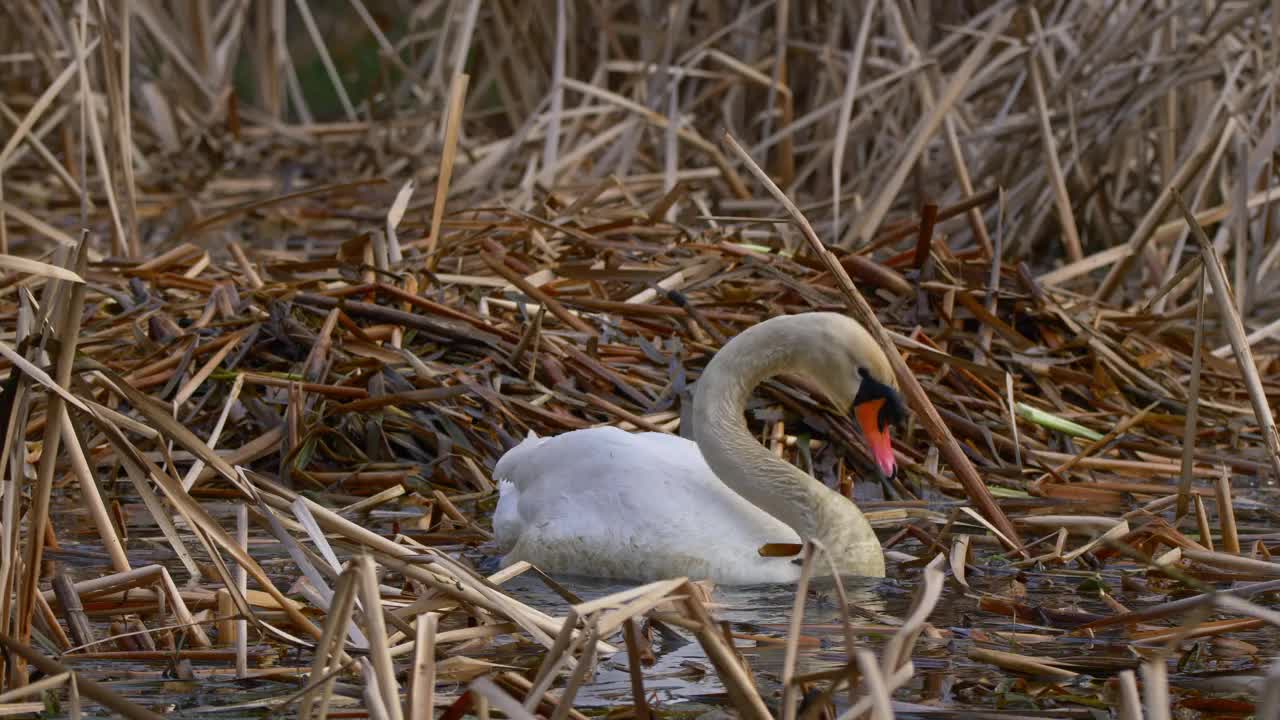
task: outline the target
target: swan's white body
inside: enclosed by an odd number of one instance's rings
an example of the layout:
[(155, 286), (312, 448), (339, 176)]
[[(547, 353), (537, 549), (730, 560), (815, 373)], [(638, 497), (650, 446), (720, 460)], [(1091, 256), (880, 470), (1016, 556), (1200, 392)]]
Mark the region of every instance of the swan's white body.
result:
[(694, 441), (661, 433), (628, 433), (610, 426), (547, 437), (531, 436), (503, 456), (494, 471), (502, 495), (492, 523), (507, 559), (527, 559), (544, 571), (645, 580), (686, 576), (733, 584), (796, 581), (800, 572), (792, 558), (759, 556), (758, 549), (768, 543), (800, 543), (796, 532), (731, 490), (710, 469)]
[(812, 537), (827, 549), (842, 574), (883, 576), (883, 552), (868, 522), (852, 502), (768, 451), (749, 433), (742, 415), (751, 390), (768, 376), (794, 371), (809, 377), (841, 408), (848, 408), (856, 394), (861, 369), (884, 382), (894, 383), (887, 359), (860, 325), (846, 317), (827, 312), (774, 318), (740, 333), (715, 356), (698, 382), (693, 413), (695, 442), (659, 433), (630, 434), (612, 427), (582, 430), (547, 438), (531, 436), (501, 457), (493, 473), (501, 491), (493, 528), (506, 564), (523, 559), (548, 572), (643, 580), (688, 576), (728, 584), (795, 582), (801, 571), (794, 558), (760, 556), (759, 549), (768, 543), (796, 543)]

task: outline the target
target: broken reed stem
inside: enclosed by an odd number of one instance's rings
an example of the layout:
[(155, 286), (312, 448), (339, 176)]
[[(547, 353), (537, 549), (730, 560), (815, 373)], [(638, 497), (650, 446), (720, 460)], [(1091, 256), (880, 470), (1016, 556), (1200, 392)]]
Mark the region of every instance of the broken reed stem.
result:
[(1198, 495), (1194, 495), (1194, 502), (1197, 526), (1198, 532), (1200, 536), (1199, 541), (1202, 546), (1211, 551), (1215, 550), (1211, 527), (1209, 523), (1206, 507), (1203, 498)]
[(1240, 546), (1236, 526), (1231, 491), (1230, 471), (1225, 466), (1215, 485), (1215, 490), (1219, 519), (1219, 525), (1222, 537), (1223, 551), (1233, 554), (1240, 554)]
[(220, 587), (215, 593), (215, 614), (217, 618), (215, 629), (218, 640), (218, 645), (222, 647), (233, 646), (238, 624), (234, 616), (236, 611), (235, 605), (228, 590)]
[(651, 714), (644, 687), (644, 673), (641, 665), (640, 646), (641, 640), (638, 627), (633, 619), (629, 618), (623, 622), (623, 632), (628, 661), (628, 672), (631, 686), (633, 710), (635, 720), (650, 720)]
[(1015, 528), (998, 504), (942, 418), (870, 306), (850, 278), (839, 261), (823, 244), (797, 206), (759, 167), (732, 135), (725, 132), (724, 141), (755, 177), (784, 208), (802, 232), (814, 254), (822, 261), (845, 295), (850, 312), (876, 339), (890, 361), (906, 401), (919, 415), (921, 421), (956, 474), (970, 499), (1000, 532), (1002, 540), (1025, 557), (1026, 552)]

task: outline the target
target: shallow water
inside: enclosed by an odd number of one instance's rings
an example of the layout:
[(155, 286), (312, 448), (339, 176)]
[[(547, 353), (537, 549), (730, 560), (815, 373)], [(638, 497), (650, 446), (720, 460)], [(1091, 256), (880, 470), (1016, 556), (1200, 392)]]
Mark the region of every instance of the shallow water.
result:
[[(785, 636), (794, 601), (794, 587), (786, 584), (745, 587), (717, 587), (713, 593), (711, 610), (717, 619), (730, 622), (734, 631), (778, 637), (780, 642), (752, 647), (750, 641), (739, 641), (743, 654), (765, 687), (782, 672)], [(646, 691), (659, 705), (677, 707), (687, 703), (722, 702), (723, 688), (701, 646), (687, 634), (681, 639), (654, 637), (655, 664), (644, 669)], [(807, 647), (801, 650), (797, 670), (802, 674), (843, 664), (844, 644), (838, 600), (833, 588), (813, 592), (806, 610), (804, 635), (822, 639), (820, 647)], [(585, 706), (629, 704), (632, 693), (626, 653), (622, 652), (602, 662), (594, 680), (578, 692), (577, 703)], [(877, 613), (893, 612), (895, 605), (905, 607), (901, 592), (892, 581), (847, 580), (845, 586), (851, 603)], [(523, 576), (504, 585), (515, 596), (545, 612), (564, 613), (565, 602), (535, 577)], [(632, 585), (584, 578), (557, 578), (562, 584), (586, 601), (625, 589)]]
[[(1132, 610), (1169, 600), (1163, 592), (1143, 591), (1146, 573), (1117, 564), (1102, 572), (1056, 569), (1052, 572), (1017, 571), (989, 555), (976, 561), (968, 591), (950, 579), (929, 622), (943, 634), (942, 639), (919, 638), (913, 657), (917, 674), (893, 698), (900, 702), (929, 704), (933, 710), (899, 710), (899, 717), (971, 716), (964, 711), (995, 710), (1051, 717), (1090, 717), (1089, 702), (1097, 702), (1113, 669), (1092, 670), (1035, 699), (1030, 694), (1045, 688), (966, 657), (976, 633), (1015, 632), (1044, 636), (1062, 632), (979, 609), (980, 595), (1011, 597), (1028, 606), (1110, 615), (1115, 612), (1097, 595), (1100, 587)], [(152, 707), (172, 703), (165, 713), (174, 717), (262, 717), (268, 713), (241, 704), (287, 696), (299, 687), (295, 681), (236, 681), (232, 678), (186, 683), (155, 677), (162, 664), (89, 661), (75, 664), (126, 696)], [(791, 586), (717, 587), (712, 596), (714, 616), (731, 623), (733, 631), (776, 638), (776, 642), (737, 641), (768, 701), (778, 702), (786, 633), (795, 597)], [(1212, 697), (1251, 697), (1257, 667), (1265, 667), (1280, 651), (1280, 633), (1264, 630), (1230, 633), (1231, 642), (1199, 641), (1194, 652), (1169, 662), (1171, 686), (1196, 689)], [(655, 664), (644, 669), (644, 685), (652, 704), (666, 712), (696, 712), (725, 705), (724, 690), (701, 647), (690, 635), (654, 636)], [(817, 581), (807, 597), (802, 635), (819, 642), (800, 646), (797, 672), (803, 674), (840, 667), (847, 659), (838, 595), (827, 581)], [(853, 624), (881, 624), (907, 617), (921, 569), (890, 562), (890, 577), (882, 580), (845, 579)], [(63, 503), (57, 520), (63, 549), (51, 554), (79, 579), (107, 573), (106, 560), (78, 509)], [(1046, 643), (1023, 645), (983, 642), (982, 646), (1039, 657), (1106, 659), (1127, 664), (1134, 656), (1125, 638), (1054, 638)], [(602, 709), (631, 703), (631, 688), (625, 651), (602, 660), (595, 675), (576, 695), (575, 706)], [(136, 567), (158, 561), (168, 567), (181, 587), (187, 576), (169, 548), (157, 532), (144, 532), (142, 518), (131, 518), (130, 558)], [(518, 599), (551, 614), (564, 615), (569, 603), (531, 573), (508, 581), (503, 587)], [(541, 648), (533, 643), (505, 643), (465, 654), (492, 662), (527, 667), (536, 666)], [(298, 574), (282, 548), (276, 543), (253, 544), (252, 551), (281, 588), (287, 589)], [(556, 580), (585, 601), (634, 586), (630, 584), (564, 576)], [(467, 549), (464, 554), (484, 572), (496, 570), (498, 564), (481, 549)], [(291, 653), (275, 663), (288, 666), (308, 665), (310, 655)], [(857, 640), (879, 654), (886, 637), (859, 635)], [(151, 674), (151, 678), (129, 679), (131, 670)], [(440, 687), (445, 698), (463, 688)], [(197, 560), (205, 560), (196, 543), (190, 543)], [(1127, 573), (1137, 582), (1122, 583)], [(61, 528), (81, 528), (79, 535)], [(1254, 651), (1233, 641), (1253, 644)]]
[[(991, 710), (1055, 717), (1092, 717), (1091, 704), (1104, 702), (1104, 685), (1119, 669), (1136, 664), (1129, 640), (1119, 637), (1055, 637), (1036, 644), (994, 643), (984, 633), (1022, 633), (1045, 636), (1062, 633), (1033, 622), (1020, 622), (978, 608), (981, 595), (1011, 596), (1029, 606), (1101, 615), (1115, 613), (1097, 594), (1100, 587), (1133, 611), (1171, 599), (1163, 593), (1143, 592), (1140, 581), (1146, 574), (1132, 570), (1028, 572), (998, 567), (999, 559), (991, 558), (997, 566), (969, 573), (969, 590), (950, 580), (928, 622), (944, 636), (938, 640), (922, 636), (914, 648), (915, 677), (894, 695), (896, 701), (927, 704), (914, 711), (903, 705), (898, 711), (899, 718), (936, 717), (940, 711), (954, 718)], [(793, 586), (717, 587), (712, 596), (716, 618), (729, 621), (734, 631), (778, 638), (775, 643), (736, 642), (771, 706), (780, 698), (785, 639), (794, 604)], [(1192, 645), (1193, 651), (1169, 662), (1170, 682), (1174, 688), (1195, 688), (1210, 696), (1252, 698), (1257, 681), (1253, 668), (1267, 665), (1280, 651), (1280, 635), (1271, 630), (1230, 633), (1230, 644), (1207, 640)], [(657, 662), (644, 669), (645, 689), (653, 704), (667, 711), (695, 711), (725, 704), (724, 690), (697, 641), (685, 637), (683, 641), (653, 643)], [(806, 602), (802, 635), (820, 642), (800, 645), (796, 671), (799, 675), (840, 668), (847, 657), (838, 596), (829, 581), (815, 581)], [(890, 563), (889, 578), (878, 580), (851, 578), (844, 581), (854, 626), (892, 622), (908, 616), (920, 570)], [(981, 646), (1040, 658), (1083, 659), (1096, 668), (1060, 684), (1052, 700), (1033, 699), (1025, 692), (1044, 688), (967, 657), (978, 635)], [(602, 661), (596, 676), (577, 693), (576, 705), (605, 707), (631, 704), (631, 688), (625, 651)], [(505, 585), (517, 597), (547, 612), (562, 613), (566, 602), (534, 576), (525, 575)], [(555, 578), (585, 601), (625, 589), (630, 585), (583, 578)], [(888, 635), (858, 635), (856, 640), (879, 655)], [(1140, 579), (1123, 590), (1125, 573)], [(1253, 644), (1257, 652), (1247, 652), (1233, 641)]]

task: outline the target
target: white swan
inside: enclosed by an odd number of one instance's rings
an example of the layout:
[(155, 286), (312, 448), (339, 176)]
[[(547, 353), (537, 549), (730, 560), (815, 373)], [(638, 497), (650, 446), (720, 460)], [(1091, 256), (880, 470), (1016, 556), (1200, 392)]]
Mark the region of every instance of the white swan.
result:
[(891, 476), (896, 468), (888, 436), (889, 425), (901, 419), (902, 406), (890, 364), (869, 333), (853, 319), (832, 312), (770, 318), (737, 335), (716, 354), (697, 382), (692, 415), (697, 443), (660, 432), (631, 434), (608, 426), (544, 438), (531, 436), (503, 455), (493, 471), (501, 492), (492, 525), (506, 564), (523, 559), (548, 572), (637, 580), (690, 576), (729, 585), (796, 581), (801, 571), (794, 558), (761, 556), (759, 549), (769, 543), (799, 543), (802, 537), (817, 539), (832, 555), (841, 574), (881, 577), (884, 573), (883, 549), (866, 519), (850, 500), (771, 453), (752, 437), (743, 415), (751, 391), (766, 378), (788, 371), (808, 377), (842, 412), (852, 408), (882, 472)]

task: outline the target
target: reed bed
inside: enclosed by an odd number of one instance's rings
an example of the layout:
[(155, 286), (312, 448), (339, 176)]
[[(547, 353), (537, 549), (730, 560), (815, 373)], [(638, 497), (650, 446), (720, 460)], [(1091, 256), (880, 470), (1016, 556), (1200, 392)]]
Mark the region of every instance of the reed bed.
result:
[[(0, 365), (5, 447), (0, 459), (0, 713), (421, 718), (646, 718), (689, 712), (646, 691), (646, 672), (668, 636), (698, 641), (728, 710), (741, 718), (1042, 717), (1278, 717), (1279, 437), (1271, 408), (1277, 393), (1276, 148), (1274, 8), (1258, 2), (831, 3), (421, 2), (97, 3), (11, 3), (0, 9)], [(681, 434), (698, 373), (727, 338), (769, 316), (815, 310), (849, 311), (891, 347), (912, 419), (895, 438), (901, 475), (880, 481), (852, 424), (796, 377), (765, 383), (747, 417), (768, 448), (858, 499), (881, 534), (892, 578), (881, 590), (914, 598), (902, 618), (857, 607), (836, 583), (842, 647), (828, 670), (808, 671), (797, 658), (818, 641), (804, 614), (832, 592), (801, 582), (788, 626), (744, 628), (717, 620), (717, 591), (679, 578), (586, 599), (527, 564), (492, 565), (493, 463), (521, 438), (601, 425)], [(631, 697), (606, 709), (577, 702), (603, 662), (629, 672)], [(509, 586), (520, 575), (536, 577), (566, 599), (557, 612), (541, 611)], [(751, 655), (771, 643), (786, 649), (777, 677), (753, 669)], [(794, 548), (807, 577), (826, 566), (821, 547)]]

